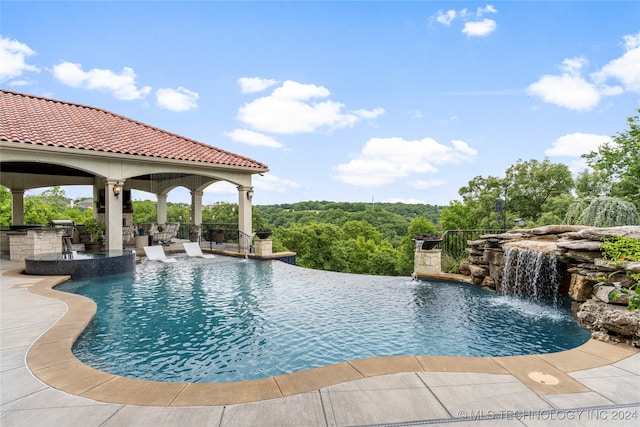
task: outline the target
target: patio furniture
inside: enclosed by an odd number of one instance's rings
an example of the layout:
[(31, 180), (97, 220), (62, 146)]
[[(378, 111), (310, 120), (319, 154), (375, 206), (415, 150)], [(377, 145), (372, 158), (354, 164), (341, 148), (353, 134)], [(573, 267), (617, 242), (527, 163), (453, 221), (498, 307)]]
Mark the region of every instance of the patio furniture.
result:
[(122, 227), (123, 232), (123, 236), (122, 238), (123, 242), (123, 246), (129, 244), (131, 244), (134, 237), (134, 227), (131, 225), (126, 225)]
[(174, 258), (167, 257), (162, 246), (145, 246), (144, 249), (145, 254), (149, 260), (154, 261), (159, 261), (165, 263), (173, 263), (178, 261)]
[(177, 237), (178, 231), (180, 227), (180, 223), (167, 223), (164, 227), (163, 231), (157, 231), (152, 234), (153, 238), (153, 244), (159, 244), (166, 245), (170, 244), (173, 238)]
[(192, 257), (207, 258), (215, 258), (215, 255), (209, 254), (203, 254), (198, 242), (184, 242), (183, 245), (186, 252), (188, 256)]

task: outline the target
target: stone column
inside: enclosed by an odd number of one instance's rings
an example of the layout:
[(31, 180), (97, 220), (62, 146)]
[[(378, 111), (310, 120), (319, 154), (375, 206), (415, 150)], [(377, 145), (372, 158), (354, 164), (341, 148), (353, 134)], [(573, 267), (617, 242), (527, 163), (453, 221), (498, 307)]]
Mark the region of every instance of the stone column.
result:
[(201, 225), (202, 221), (202, 207), (203, 191), (191, 191), (191, 223), (197, 225)]
[(270, 257), (272, 254), (272, 239), (258, 239), (254, 241), (255, 255), (259, 257)]
[(118, 180), (108, 180), (105, 186), (105, 200), (106, 204), (105, 209), (105, 219), (107, 240), (106, 245), (106, 250), (117, 250), (123, 248), (123, 217), (122, 213), (123, 203), (123, 195), (116, 196), (114, 193), (114, 186), (119, 185), (121, 190), (123, 190), (123, 182)]
[(253, 187), (249, 186), (241, 186), (243, 185), (237, 187), (238, 191), (238, 199), (239, 211), (238, 226), (239, 230), (247, 235), (252, 235), (252, 207)]
[(441, 249), (434, 249), (428, 250), (416, 249), (414, 257), (414, 272), (417, 277), (427, 277), (440, 275), (442, 273), (441, 268)]
[(167, 194), (157, 194), (157, 224), (166, 224), (167, 220)]
[(24, 190), (17, 190), (11, 189), (12, 199), (12, 219), (11, 221), (12, 225), (24, 225)]

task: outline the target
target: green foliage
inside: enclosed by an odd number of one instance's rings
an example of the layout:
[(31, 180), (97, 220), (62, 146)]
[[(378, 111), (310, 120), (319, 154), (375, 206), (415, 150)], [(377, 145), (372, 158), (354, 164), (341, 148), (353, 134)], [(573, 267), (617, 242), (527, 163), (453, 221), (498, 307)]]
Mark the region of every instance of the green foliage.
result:
[(551, 198), (567, 194), (573, 189), (574, 182), (568, 166), (558, 163), (551, 163), (547, 158), (542, 162), (535, 160), (524, 161), (520, 160), (514, 165), (508, 168), (506, 172), (506, 180), (508, 187), (508, 209), (513, 212), (517, 212), (520, 217), (536, 222), (544, 212), (543, 207)]
[[(627, 287), (622, 286), (621, 282), (612, 282), (613, 289), (611, 289), (607, 295), (609, 301), (614, 302), (618, 300), (622, 294), (628, 296), (627, 305), (629, 311), (633, 311), (640, 310), (640, 273), (631, 273), (627, 271), (627, 275), (637, 282)], [(607, 279), (603, 277), (599, 277), (598, 280), (601, 280), (595, 285), (598, 286), (607, 285), (608, 283)], [(609, 278), (621, 272), (617, 271), (610, 274)]]
[(612, 186), (606, 173), (600, 170), (592, 170), (586, 169), (579, 173), (575, 180), (575, 187), (576, 193), (579, 198), (589, 198), (606, 196), (610, 194)]
[[(618, 236), (614, 236), (604, 240), (601, 248), (602, 254), (602, 258), (615, 264), (621, 265), (624, 262), (640, 262), (640, 238), (633, 238)], [(636, 310), (640, 310), (640, 273), (632, 273), (627, 270), (627, 273), (636, 283), (628, 287), (622, 286), (620, 282), (613, 282), (614, 288), (609, 292), (608, 297), (610, 301), (616, 301), (620, 295), (624, 294), (628, 296), (628, 309), (631, 311)], [(597, 285), (601, 285), (606, 283), (604, 279), (600, 278), (601, 282)], [(619, 272), (613, 272), (611, 276)]]
[(399, 253), (382, 235), (375, 227), (365, 221), (348, 221), (342, 227), (332, 224), (315, 222), (308, 224), (294, 224), (288, 227), (277, 227), (273, 235), (273, 245), (274, 251), (293, 251), (297, 253), (297, 264), (303, 267), (360, 274), (389, 275), (400, 275), (400, 262)]
[(133, 200), (132, 202), (133, 216), (133, 220), (132, 218), (134, 224), (143, 223), (157, 223), (157, 203), (153, 201), (149, 200)]
[(12, 196), (9, 190), (5, 186), (0, 186), (0, 225), (7, 226), (11, 224), (11, 216)]
[(604, 260), (610, 261), (615, 263), (625, 261), (635, 262), (640, 261), (640, 238), (632, 238), (620, 236), (615, 236), (605, 239), (601, 247), (602, 255)]
[(271, 205), (259, 205), (256, 210), (262, 222), (261, 226), (274, 229), (278, 227), (287, 228), (294, 224), (329, 223), (341, 226), (350, 221), (365, 221), (370, 224), (381, 233), (384, 239), (391, 243), (393, 247), (399, 246), (412, 219), (416, 217), (424, 217), (435, 223), (438, 223), (441, 208), (436, 206), (416, 204), (388, 203), (344, 203), (321, 201), (311, 201), (291, 204)]
[(471, 229), (476, 228), (476, 222), (469, 206), (458, 200), (452, 200), (449, 205), (443, 208), (441, 215), (440, 222), (444, 230)]
[(602, 144), (596, 151), (583, 155), (589, 165), (594, 169), (603, 173), (606, 177), (606, 181), (611, 183), (611, 189), (608, 195), (620, 198), (630, 202), (640, 209), (640, 121), (638, 115), (627, 118), (629, 129), (616, 135), (611, 143)]
[(563, 223), (571, 225), (577, 225), (580, 217), (583, 211), (588, 207), (591, 202), (591, 199), (580, 199), (573, 202), (569, 207), (567, 211)]
[(460, 271), (460, 264), (468, 259), (467, 258), (466, 254), (457, 255), (442, 251), (441, 267), (444, 272), (449, 273), (458, 274)]
[(636, 225), (640, 224), (640, 216), (637, 210), (633, 204), (620, 199), (609, 197), (602, 197), (591, 200), (586, 199), (575, 203), (569, 209), (565, 218), (565, 223), (576, 225), (584, 225), (596, 227), (611, 227), (629, 225)]
[(104, 224), (100, 222), (93, 218), (92, 218), (84, 222), (86, 230), (89, 235), (89, 243), (97, 243), (102, 236), (106, 228)]

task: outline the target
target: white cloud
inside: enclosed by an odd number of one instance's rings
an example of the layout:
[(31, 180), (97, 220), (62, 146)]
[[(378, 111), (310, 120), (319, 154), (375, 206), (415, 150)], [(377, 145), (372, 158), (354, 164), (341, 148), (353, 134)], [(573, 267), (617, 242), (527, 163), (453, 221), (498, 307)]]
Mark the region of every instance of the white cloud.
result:
[(38, 68), (25, 62), (26, 58), (35, 54), (36, 52), (21, 42), (0, 36), (0, 83), (10, 79), (21, 76), (25, 72), (30, 71), (39, 72)]
[(536, 82), (527, 87), (526, 92), (531, 95), (539, 97), (545, 102), (550, 103), (566, 108), (574, 110), (589, 110), (595, 106), (600, 102), (601, 96), (597, 89), (583, 78), (566, 73), (561, 76), (544, 75)]
[(262, 176), (259, 175), (254, 177), (252, 182), (253, 182), (254, 187), (257, 191), (261, 191), (281, 193), (286, 193), (301, 186), (297, 182), (287, 179), (278, 177), (272, 174), (268, 173)]
[(600, 145), (611, 142), (612, 138), (605, 135), (578, 133), (563, 135), (557, 139), (552, 143), (552, 147), (545, 151), (546, 156), (580, 157), (581, 155), (597, 150)]
[(454, 19), (455, 19), (456, 15), (457, 14), (455, 10), (449, 10), (445, 12), (441, 10), (439, 10), (437, 15), (436, 17), (436, 21), (444, 25), (449, 26)]
[(443, 186), (447, 184), (447, 181), (442, 179), (436, 179), (434, 180), (418, 180), (414, 182), (410, 183), (411, 186), (419, 190), (429, 190), (429, 189), (438, 187)]
[[(640, 92), (640, 39), (640, 33), (633, 35), (627, 35), (623, 38), (626, 51), (622, 56), (611, 61), (599, 70), (590, 74), (590, 81), (582, 76), (582, 69), (589, 63), (585, 57), (566, 58), (560, 67), (563, 75), (544, 75), (536, 82), (528, 86), (526, 90), (528, 94), (539, 97), (545, 102), (574, 110), (589, 110), (598, 105), (604, 96), (613, 96), (622, 94), (626, 92)], [(607, 84), (611, 80), (617, 80), (621, 84)]]
[(495, 20), (489, 19), (485, 19), (481, 21), (469, 22), (465, 23), (464, 27), (462, 31), (465, 34), (470, 37), (479, 37), (486, 36), (496, 30), (497, 25)]
[(156, 90), (156, 99), (159, 106), (166, 109), (174, 111), (188, 111), (197, 108), (197, 101), (199, 98), (199, 93), (192, 91), (180, 86), (178, 89), (163, 88)]
[(625, 91), (640, 92), (640, 33), (637, 34), (624, 36), (626, 51), (622, 57), (613, 60), (606, 65), (599, 71), (591, 74), (591, 76), (596, 83), (601, 84), (605, 83), (609, 79), (616, 79), (623, 83)]
[(472, 161), (477, 152), (462, 141), (453, 141), (451, 147), (441, 144), (430, 138), (410, 141), (397, 137), (389, 138), (373, 138), (369, 140), (355, 158), (347, 163), (334, 166), (335, 179), (354, 186), (378, 186), (385, 185), (414, 174), (436, 173), (438, 164), (454, 164), (463, 162)]
[(237, 119), (256, 130), (262, 132), (282, 134), (309, 133), (323, 127), (333, 129), (351, 126), (360, 121), (374, 118), (385, 112), (381, 107), (373, 110), (359, 110), (348, 112), (343, 112), (344, 104), (331, 100), (319, 101), (313, 101), (314, 98), (327, 98), (330, 94), (329, 90), (324, 87), (311, 84), (303, 84), (292, 81), (286, 81), (274, 90), (271, 95), (255, 99), (239, 108)]
[(497, 13), (497, 9), (492, 5), (487, 5), (484, 7), (478, 8), (476, 14), (479, 17), (483, 16), (486, 13)]
[(253, 146), (263, 146), (273, 148), (282, 148), (284, 144), (282, 144), (271, 137), (254, 131), (243, 129), (235, 129), (234, 131), (223, 133), (227, 136), (236, 142), (244, 143)]
[(451, 26), (454, 20), (459, 18), (464, 21), (463, 33), (470, 37), (479, 37), (486, 36), (493, 32), (497, 28), (497, 24), (495, 20), (485, 18), (481, 20), (484, 15), (490, 13), (497, 14), (497, 10), (493, 5), (487, 4), (486, 6), (477, 8), (475, 13), (465, 8), (458, 11), (452, 9), (445, 11), (439, 10), (435, 17), (431, 16), (430, 21), (435, 21), (446, 26)]
[(142, 88), (137, 88), (135, 81), (137, 76), (132, 68), (124, 67), (120, 73), (115, 73), (110, 70), (95, 68), (85, 72), (80, 64), (66, 62), (53, 66), (53, 73), (54, 77), (64, 84), (75, 87), (81, 87), (91, 90), (105, 90), (109, 92), (116, 98), (122, 100), (130, 100), (141, 99), (151, 92), (151, 87), (147, 86)]
[(241, 89), (241, 93), (245, 94), (248, 93), (253, 93), (262, 91), (278, 83), (278, 81), (273, 79), (265, 79), (257, 77), (247, 78), (249, 77), (238, 78), (238, 83)]

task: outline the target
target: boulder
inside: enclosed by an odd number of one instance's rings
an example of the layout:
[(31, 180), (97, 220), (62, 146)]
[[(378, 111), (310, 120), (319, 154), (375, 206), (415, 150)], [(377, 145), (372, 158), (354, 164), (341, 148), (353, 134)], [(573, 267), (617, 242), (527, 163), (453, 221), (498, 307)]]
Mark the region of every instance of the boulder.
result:
[(585, 239), (579, 240), (572, 240), (570, 241), (564, 240), (557, 242), (557, 246), (562, 249), (582, 251), (600, 251), (601, 245), (602, 243), (598, 241), (594, 241)]
[(623, 226), (619, 227), (599, 228), (592, 228), (586, 229), (581, 232), (582, 237), (587, 239), (599, 241), (604, 241), (608, 237), (610, 237), (618, 235), (623, 237), (636, 238), (640, 238), (640, 226)]
[(481, 284), (484, 287), (492, 289), (496, 289), (496, 285), (495, 280), (488, 276), (486, 276), (483, 280)]
[(591, 299), (582, 304), (576, 314), (576, 319), (578, 323), (592, 331), (594, 338), (604, 341), (619, 342), (628, 344), (636, 347), (640, 347), (640, 311), (635, 311), (631, 312), (625, 307), (603, 303), (597, 300)]
[(587, 300), (591, 298), (594, 282), (590, 280), (585, 277), (578, 274), (571, 274), (571, 278), (569, 290), (569, 296), (572, 300), (581, 302)]
[(535, 235), (542, 235), (557, 234), (581, 231), (590, 227), (578, 225), (549, 225), (527, 230)]
[(469, 267), (469, 262), (461, 262), (459, 266), (459, 270), (460, 274), (467, 276), (470, 276), (471, 274)]
[(626, 294), (619, 293), (615, 301), (609, 300), (609, 294), (614, 288), (614, 286), (603, 285), (599, 285), (594, 288), (593, 293), (594, 298), (604, 303), (622, 305), (626, 307), (628, 304), (628, 295)]
[(469, 265), (469, 269), (471, 274), (471, 276), (476, 277), (483, 278), (489, 275), (489, 272), (488, 268), (476, 265)]

